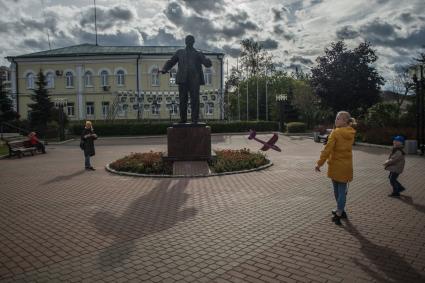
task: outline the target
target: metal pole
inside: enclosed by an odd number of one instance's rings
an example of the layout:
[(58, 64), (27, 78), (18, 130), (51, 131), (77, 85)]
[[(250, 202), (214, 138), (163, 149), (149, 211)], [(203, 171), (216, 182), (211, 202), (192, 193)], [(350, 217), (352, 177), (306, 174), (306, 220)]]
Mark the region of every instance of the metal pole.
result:
[(247, 111), (246, 109), (247, 115), (247, 121), (249, 121), (249, 71), (247, 66), (247, 82), (246, 99), (246, 105)]
[(256, 74), (256, 87), (257, 103), (257, 122), (259, 119), (259, 92), (258, 77), (258, 71)]
[[(227, 117), (229, 122), (230, 120), (230, 99), (228, 83), (226, 85), (227, 101)], [(227, 83), (229, 79), (228, 58), (226, 63), (227, 65), (226, 69)]]
[(238, 82), (237, 88), (238, 92), (238, 118), (239, 122), (241, 120), (240, 103), (240, 79), (239, 75), (238, 62), (238, 56), (237, 59), (237, 66)]
[(420, 129), (421, 125), (420, 120), (420, 100), (421, 102), (420, 95), (421, 95), (420, 88), (420, 80), (417, 79), (416, 72), (413, 76), (413, 80), (415, 84), (416, 94), (416, 135), (417, 145), (417, 149), (420, 149), (421, 140), (420, 135)]
[(266, 66), (265, 73), (265, 96), (266, 112), (266, 121), (268, 121), (268, 87), (267, 72), (267, 68)]
[(421, 148), (420, 146), (421, 151), (421, 155), (424, 155), (425, 147), (425, 119), (424, 114), (425, 116), (424, 109), (424, 83), (425, 83), (423, 71), (423, 65), (421, 65), (420, 68), (420, 95), (421, 97), (420, 108), (421, 136)]

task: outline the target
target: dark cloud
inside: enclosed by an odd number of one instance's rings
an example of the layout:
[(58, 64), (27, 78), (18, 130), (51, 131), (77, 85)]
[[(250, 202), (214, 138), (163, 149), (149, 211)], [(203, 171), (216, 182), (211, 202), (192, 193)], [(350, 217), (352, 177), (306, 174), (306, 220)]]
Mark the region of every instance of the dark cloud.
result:
[(141, 35), (143, 39), (143, 45), (165, 45), (176, 46), (180, 46), (184, 45), (184, 39), (180, 38), (176, 38), (174, 34), (168, 32), (164, 29), (159, 29), (158, 33), (154, 35), (149, 35), (146, 33), (142, 31), (140, 31)]
[[(134, 18), (133, 14), (128, 8), (116, 6), (111, 8), (97, 7), (96, 11), (96, 15), (97, 27), (101, 30), (105, 30), (113, 27), (117, 25), (124, 24), (130, 21)], [(87, 25), (94, 26), (94, 8), (90, 8), (83, 11), (80, 21), (80, 24), (83, 28)]]
[(390, 1), (391, 0), (377, 0), (375, 1), (379, 4), (384, 4)]
[(279, 25), (275, 25), (273, 28), (273, 32), (278, 35), (283, 37), (285, 39), (289, 41), (290, 40), (294, 39), (295, 35), (291, 32), (286, 32), (283, 28), (283, 27)]
[(388, 37), (396, 35), (395, 31), (395, 27), (392, 25), (379, 19), (375, 19), (375, 20), (362, 26), (360, 30), (361, 32), (370, 36), (381, 38), (384, 37)]
[(269, 38), (264, 41), (260, 41), (260, 43), (264, 49), (267, 49), (272, 50), (277, 49), (279, 44), (278, 41), (274, 40)]
[(399, 18), (400, 18), (401, 21), (405, 23), (409, 23), (413, 21), (414, 21), (414, 17), (410, 14), (412, 13), (404, 12), (406, 13), (402, 13)]
[(323, 0), (311, 0), (311, 4), (314, 5), (319, 4), (323, 2)]
[(25, 39), (24, 41), (20, 43), (20, 47), (33, 50), (34, 52), (39, 51), (45, 50), (49, 48), (47, 41), (45, 40), (26, 39)]
[(186, 7), (191, 9), (195, 11), (200, 14), (207, 12), (215, 12), (215, 13), (219, 12), (224, 11), (225, 4), (223, 0), (206, 1), (194, 0), (182, 0), (182, 1)]
[(241, 49), (232, 47), (229, 45), (223, 45), (222, 48), (225, 54), (226, 54), (234, 58), (238, 57), (240, 54), (240, 50)]
[(298, 62), (305, 65), (309, 65), (313, 64), (313, 61), (311, 59), (300, 56), (294, 56), (289, 60), (293, 63)]
[[(119, 29), (116, 33), (106, 34), (98, 34), (98, 41), (99, 45), (110, 46), (131, 46), (140, 45), (139, 33), (135, 31), (125, 32), (121, 32)], [(76, 42), (81, 43), (95, 43), (95, 34), (93, 33), (83, 31), (76, 29), (73, 32)]]
[(270, 9), (272, 10), (273, 16), (273, 21), (276, 22), (282, 20), (283, 20), (282, 13), (283, 12), (279, 9), (274, 8)]
[(229, 24), (217, 26), (213, 24), (214, 20), (206, 17), (190, 14), (186, 15), (183, 10), (180, 4), (176, 2), (171, 2), (164, 11), (164, 13), (169, 20), (187, 33), (193, 34), (197, 38), (206, 38), (210, 41), (216, 41), (223, 36), (226, 38), (241, 37), (249, 30), (257, 30), (258, 26), (253, 22), (247, 19), (249, 18), (247, 13), (242, 11), (236, 14), (227, 14), (225, 17)]
[(346, 39), (352, 39), (357, 37), (360, 35), (358, 31), (354, 30), (354, 29), (352, 26), (348, 25), (346, 26), (345, 26), (336, 31), (336, 34), (337, 38), (341, 40)]

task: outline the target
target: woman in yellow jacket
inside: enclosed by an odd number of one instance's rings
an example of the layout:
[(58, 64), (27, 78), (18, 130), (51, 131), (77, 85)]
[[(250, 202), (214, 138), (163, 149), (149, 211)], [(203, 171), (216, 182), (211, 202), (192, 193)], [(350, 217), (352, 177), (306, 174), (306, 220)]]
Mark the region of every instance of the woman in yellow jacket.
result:
[(352, 147), (356, 131), (353, 127), (355, 126), (355, 120), (347, 111), (342, 111), (337, 114), (335, 121), (335, 128), (328, 137), (328, 142), (321, 152), (320, 159), (318, 160), (315, 168), (316, 172), (320, 172), (320, 168), (328, 159), (328, 177), (331, 178), (333, 185), (335, 198), (337, 203), (337, 209), (332, 211), (334, 215), (332, 219), (337, 225), (341, 225), (340, 218), (348, 218), (345, 211), (346, 195), (348, 187), (348, 183), (352, 181), (353, 177)]

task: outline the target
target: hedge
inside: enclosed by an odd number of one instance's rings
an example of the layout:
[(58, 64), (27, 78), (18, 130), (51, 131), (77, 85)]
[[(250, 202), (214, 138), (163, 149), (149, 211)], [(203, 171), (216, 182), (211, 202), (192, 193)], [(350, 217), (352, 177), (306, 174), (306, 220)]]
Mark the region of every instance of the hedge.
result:
[(375, 144), (388, 145), (392, 145), (392, 140), (394, 136), (401, 135), (408, 139), (415, 139), (416, 133), (416, 128), (390, 128), (382, 127), (380, 128), (376, 128), (358, 129), (357, 136), (357, 140), (364, 142)]
[(290, 133), (302, 133), (306, 131), (306, 124), (302, 122), (291, 122), (287, 124), (287, 132)]
[[(113, 123), (107, 123), (103, 122), (92, 122), (96, 133), (100, 136), (121, 136), (144, 135), (165, 135), (167, 131), (167, 128), (171, 126), (171, 122), (158, 122), (154, 123), (138, 122), (129, 122), (119, 123), (116, 121)], [(219, 122), (214, 121), (206, 124), (211, 127), (212, 134), (214, 133), (248, 132), (251, 128), (258, 132), (265, 131), (278, 131), (278, 123), (276, 122), (265, 121), (255, 122)], [(70, 131), (75, 135), (80, 135), (83, 129), (83, 123), (73, 123), (70, 127)]]

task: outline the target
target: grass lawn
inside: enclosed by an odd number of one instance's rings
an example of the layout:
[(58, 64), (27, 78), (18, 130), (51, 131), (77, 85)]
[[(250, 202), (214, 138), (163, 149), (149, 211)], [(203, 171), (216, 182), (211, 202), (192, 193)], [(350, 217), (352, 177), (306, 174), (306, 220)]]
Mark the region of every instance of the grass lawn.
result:
[(8, 148), (6, 144), (0, 144), (0, 156), (9, 154)]

